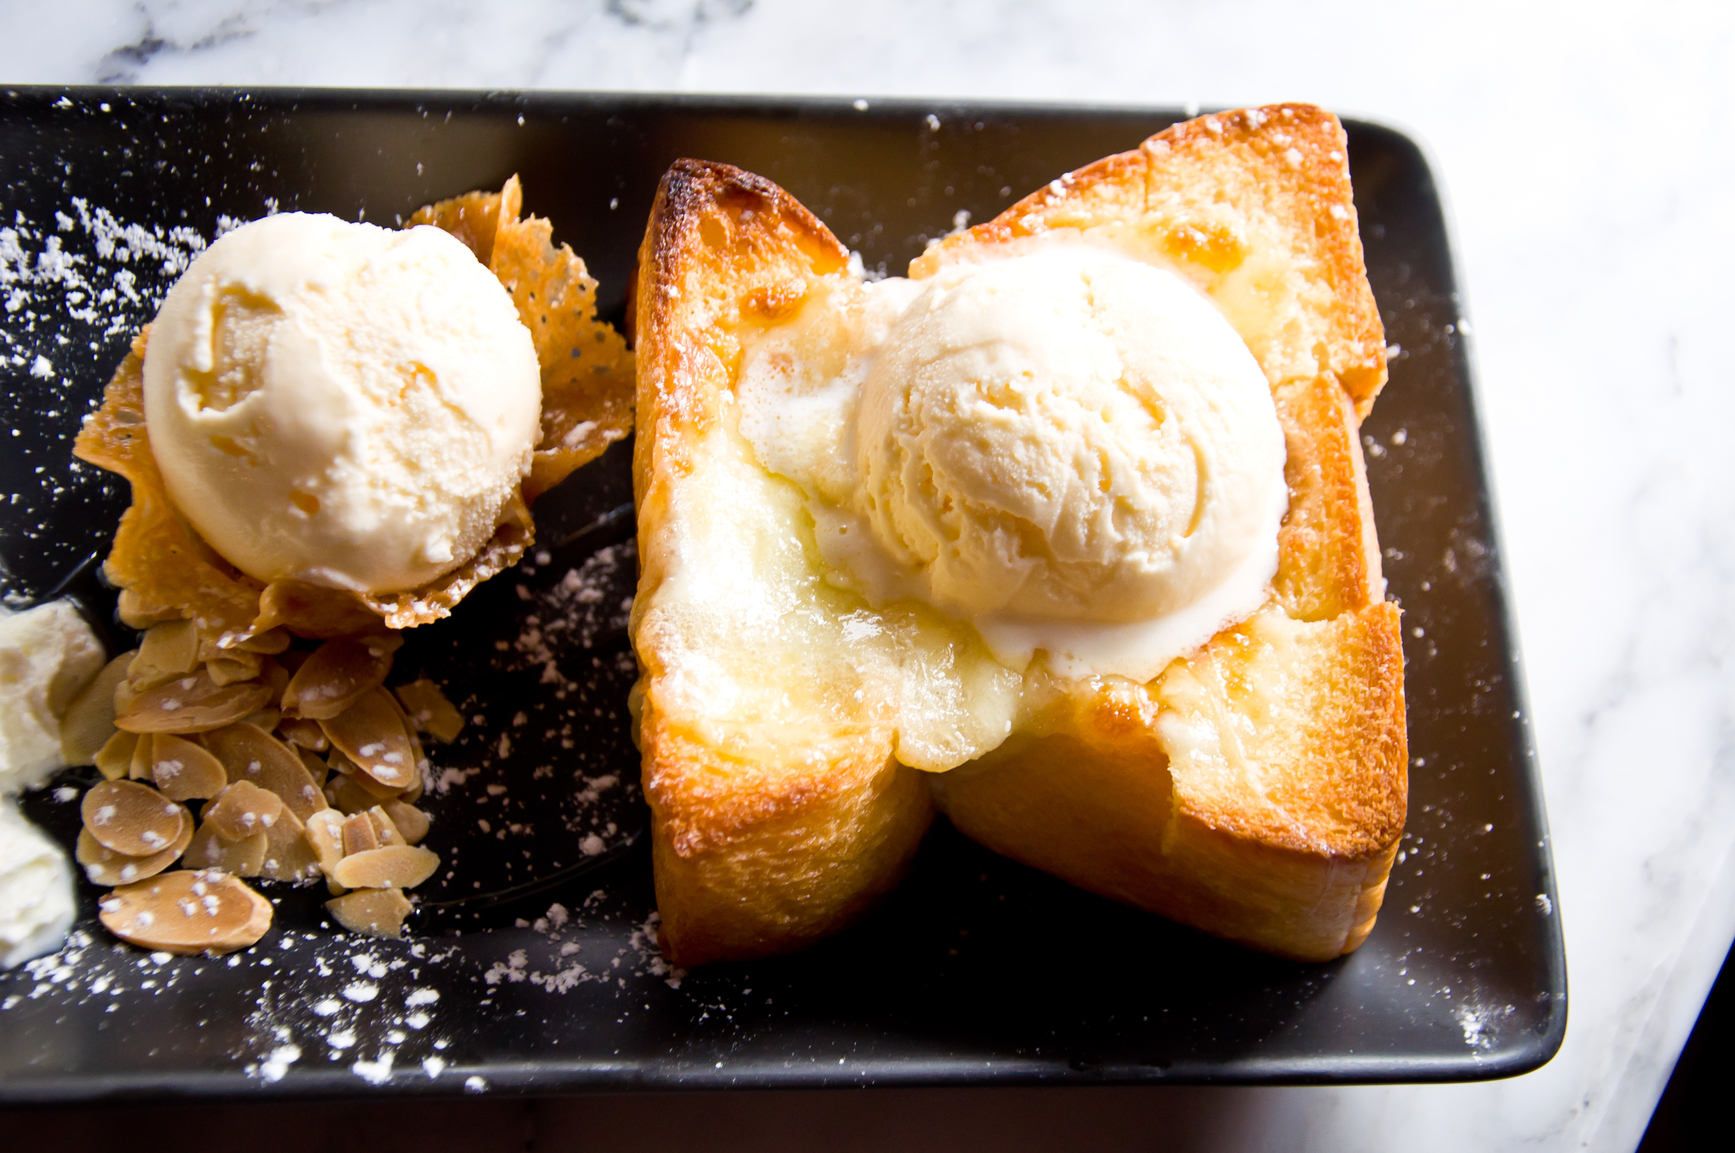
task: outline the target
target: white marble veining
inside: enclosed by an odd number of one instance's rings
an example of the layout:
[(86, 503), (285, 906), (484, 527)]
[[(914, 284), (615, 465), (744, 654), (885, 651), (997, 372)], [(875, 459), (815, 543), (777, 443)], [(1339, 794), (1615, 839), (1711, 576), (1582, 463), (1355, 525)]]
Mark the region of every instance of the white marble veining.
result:
[(1734, 186), (1735, 10), (1724, 4), (1653, 3), (1639, 10), (1574, 5), (1222, 2), (1107, 3), (868, 0), (826, 6), (794, 0), (136, 0), (0, 0), (0, 82), (589, 88), (954, 96), (1215, 106), (1297, 98), (1404, 127), (1428, 146), (1452, 213), (1547, 794), (1570, 965), (1570, 1023), (1563, 1052), (1537, 1074), (1473, 1086), (1149, 1092), (1155, 1136), (1165, 1107), (1191, 1111), (1178, 1129), (1209, 1149), (1632, 1149), (1735, 930), (1735, 456), (1735, 371), (1725, 350), (1735, 238), (1726, 190)]

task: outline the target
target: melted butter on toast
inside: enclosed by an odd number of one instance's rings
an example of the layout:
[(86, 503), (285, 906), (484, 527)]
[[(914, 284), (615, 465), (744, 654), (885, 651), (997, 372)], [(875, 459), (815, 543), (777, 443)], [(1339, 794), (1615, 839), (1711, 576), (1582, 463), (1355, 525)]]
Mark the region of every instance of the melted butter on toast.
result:
[[(671, 642), (657, 651), (691, 653), (691, 665), (669, 683), (693, 687), (676, 714), (704, 718), (702, 739), (745, 757), (768, 755), (767, 733), (794, 746), (819, 734), (891, 727), (899, 761), (930, 772), (952, 769), (997, 749), (1010, 735), (1050, 732), (1081, 679), (1092, 682), (1091, 696), (1111, 691), (1140, 698), (1139, 711), (1154, 714), (1152, 677), (1099, 676), (1048, 660), (1035, 642), (1022, 653), (986, 642), (976, 625), (926, 604), (920, 587), (876, 546), (869, 525), (849, 508), (856, 486), (853, 417), (861, 386), (896, 317), (923, 291), (923, 281), (894, 279), (868, 284), (846, 273), (817, 279), (803, 299), (743, 328), (736, 385), (696, 454), (693, 486), (683, 489), (681, 552), (693, 561), (687, 582), (676, 577), (659, 589), (656, 616)], [(1117, 226), (1092, 229), (1081, 241), (1163, 267), (1172, 266), (1154, 236)], [(1236, 332), (1270, 327), (1253, 294), (1237, 295)], [(1054, 238), (1038, 237), (998, 246), (972, 259), (1003, 259), (1053, 246)], [(762, 648), (727, 643), (745, 621)], [(1162, 638), (1122, 629), (1121, 646)]]

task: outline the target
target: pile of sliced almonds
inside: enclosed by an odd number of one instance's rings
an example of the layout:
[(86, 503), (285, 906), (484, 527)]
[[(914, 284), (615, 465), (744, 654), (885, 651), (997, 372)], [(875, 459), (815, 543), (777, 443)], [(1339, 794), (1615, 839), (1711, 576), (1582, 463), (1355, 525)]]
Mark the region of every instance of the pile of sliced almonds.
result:
[(292, 649), (290, 636), (278, 629), (223, 650), (201, 645), (192, 621), (152, 624), (138, 649), (115, 658), (69, 708), (62, 739), (69, 764), (95, 764), (105, 779), (85, 793), (76, 857), (94, 883), (116, 888), (102, 903), (101, 921), (117, 936), (141, 947), (170, 952), (223, 952), (252, 945), (270, 928), (271, 906), (239, 878), (308, 883), (323, 877), (334, 896), (326, 908), (351, 931), (396, 937), (412, 904), (405, 893), (433, 875), (440, 857), (420, 846), (430, 818), (415, 806), (428, 772), (419, 732), (449, 742), (465, 722), (431, 680), (384, 688), (401, 636), (392, 632), (329, 640), (310, 651)]

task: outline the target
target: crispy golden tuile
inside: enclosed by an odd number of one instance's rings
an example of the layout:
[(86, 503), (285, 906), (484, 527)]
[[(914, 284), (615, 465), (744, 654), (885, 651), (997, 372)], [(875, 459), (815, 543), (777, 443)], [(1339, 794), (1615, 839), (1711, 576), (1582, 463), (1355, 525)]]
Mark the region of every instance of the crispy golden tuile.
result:
[(366, 595), (287, 579), (266, 585), (224, 561), (173, 507), (150, 449), (144, 416), (142, 368), (148, 342), (147, 325), (107, 386), (103, 405), (88, 418), (74, 446), (75, 456), (128, 478), (134, 500), (122, 521), (104, 571), (122, 592), (123, 614), (131, 624), (186, 619), (195, 621), (202, 646), (213, 644), (267, 653), (281, 650), (283, 634), (328, 638), (412, 627), (441, 619), (478, 584), (514, 564), (535, 538), (528, 503), (632, 430), (634, 360), (619, 332), (595, 318), (595, 282), (568, 246), (553, 247), (549, 222), (537, 217), (520, 220), (521, 190), (515, 175), (500, 193), (472, 193), (419, 210), (409, 223), (440, 226), (468, 245), (508, 289), (534, 342), (542, 377), (542, 431), (521, 496), (508, 501), (495, 534), (476, 555), (449, 573), (413, 591)]
[[(403, 629), (429, 623), (444, 617), (477, 585), (516, 563), (533, 541), (534, 529), (528, 506), (515, 495), (501, 512), (502, 520), (494, 535), (477, 554), (452, 572), (413, 592), (394, 594), (353, 594), (389, 629)], [(326, 632), (306, 635), (337, 636), (345, 633)], [(301, 631), (291, 622), (291, 631)]]
[(86, 419), (73, 447), (76, 457), (126, 477), (132, 488), (132, 505), (123, 515), (104, 569), (108, 579), (128, 592), (134, 617), (156, 619), (193, 618), (202, 635), (246, 634), (257, 609), (263, 585), (225, 563), (172, 507), (151, 450), (144, 417), (142, 369), (149, 328), (142, 330), (106, 388), (103, 405)]
[[(473, 191), (463, 195), (420, 208), (407, 220), (405, 227), (431, 225), (449, 233), (466, 245), (481, 263), (488, 266), (492, 252), (503, 193)], [(518, 188), (517, 177), (513, 176), (506, 187), (513, 189)]]

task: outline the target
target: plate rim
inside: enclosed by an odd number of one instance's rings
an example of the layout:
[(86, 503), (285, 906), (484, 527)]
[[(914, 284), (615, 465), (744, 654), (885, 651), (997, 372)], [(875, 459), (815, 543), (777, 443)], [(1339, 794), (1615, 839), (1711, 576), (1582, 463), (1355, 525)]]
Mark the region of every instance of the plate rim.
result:
[[(488, 1095), (685, 1090), (1053, 1085), (1290, 1085), (1461, 1082), (1501, 1079), (1533, 1071), (1551, 1060), (1563, 1044), (1568, 1015), (1567, 963), (1551, 837), (1493, 475), (1470, 333), (1461, 333), (1451, 352), (1470, 429), (1460, 429), (1475, 470), (1478, 512), (1486, 520), (1495, 621), (1505, 640), (1499, 656), (1517, 714), (1503, 725), (1531, 805), (1531, 849), (1543, 891), (1553, 903), (1540, 969), (1551, 998), (1544, 1032), (1530, 1031), (1486, 1058), (1472, 1050), (1454, 1058), (1342, 1053), (1303, 1059), (1243, 1057), (1226, 1062), (1085, 1066), (1054, 1057), (1000, 1057), (990, 1060), (895, 1057), (849, 1062), (841, 1075), (818, 1066), (776, 1069), (750, 1063), (742, 1073), (695, 1062), (690, 1068), (673, 1059), (652, 1068), (633, 1058), (615, 1063), (555, 1058), (493, 1063), (472, 1070), (488, 1077)], [(1006, 117), (1179, 120), (1225, 111), (1229, 106), (1183, 110), (1156, 104), (999, 100), (950, 97), (797, 95), (562, 89), (385, 88), (281, 86), (149, 86), (0, 84), (0, 114), (31, 113), (58, 100), (280, 105), (285, 112), (400, 108), (443, 101), (484, 109), (634, 108), (798, 118), (805, 113), (894, 116), (951, 111)], [(436, 1081), (405, 1077), (374, 1086), (337, 1069), (300, 1072), (284, 1081), (264, 1084), (244, 1077), (240, 1061), (220, 1072), (45, 1077), (20, 1081), (0, 1077), (0, 1107), (238, 1099), (462, 1097), (462, 1066)], [(1340, 118), (1351, 136), (1368, 133), (1412, 154), (1438, 218), (1446, 281), (1439, 286), (1465, 315), (1460, 247), (1431, 155), (1415, 136), (1387, 121), (1358, 114)]]

